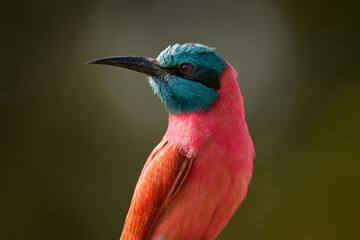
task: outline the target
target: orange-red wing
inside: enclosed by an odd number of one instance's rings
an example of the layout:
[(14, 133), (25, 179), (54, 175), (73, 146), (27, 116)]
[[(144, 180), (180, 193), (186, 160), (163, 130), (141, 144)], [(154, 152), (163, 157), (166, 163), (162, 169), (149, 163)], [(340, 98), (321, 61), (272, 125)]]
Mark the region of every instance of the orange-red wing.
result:
[(193, 158), (189, 158), (180, 153), (178, 148), (174, 145), (169, 143), (166, 139), (163, 139), (157, 147), (153, 151), (149, 157), (143, 169), (137, 184), (135, 190), (120, 240), (147, 240), (162, 210), (177, 192), (186, 178), (193, 162)]

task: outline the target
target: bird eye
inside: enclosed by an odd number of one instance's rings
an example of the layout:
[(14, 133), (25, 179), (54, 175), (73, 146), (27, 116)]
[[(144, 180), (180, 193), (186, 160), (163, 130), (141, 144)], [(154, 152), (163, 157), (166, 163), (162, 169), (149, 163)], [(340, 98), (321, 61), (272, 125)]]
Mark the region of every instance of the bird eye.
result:
[(193, 68), (193, 66), (189, 63), (182, 63), (179, 67), (179, 69), (182, 73), (187, 74), (191, 72)]

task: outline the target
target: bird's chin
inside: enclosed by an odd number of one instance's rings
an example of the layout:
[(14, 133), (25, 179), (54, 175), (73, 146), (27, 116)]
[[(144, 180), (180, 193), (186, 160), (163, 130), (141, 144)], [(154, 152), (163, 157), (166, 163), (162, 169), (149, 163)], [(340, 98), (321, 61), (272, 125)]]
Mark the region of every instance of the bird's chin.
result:
[(157, 89), (158, 85), (158, 84), (154, 78), (149, 76), (149, 78), (148, 76), (150, 86), (153, 88), (154, 91), (156, 87)]
[(160, 97), (161, 99), (160, 92), (161, 92), (160, 89), (162, 85), (161, 86), (161, 82), (158, 81), (162, 81), (153, 77), (149, 77), (149, 83), (154, 93)]

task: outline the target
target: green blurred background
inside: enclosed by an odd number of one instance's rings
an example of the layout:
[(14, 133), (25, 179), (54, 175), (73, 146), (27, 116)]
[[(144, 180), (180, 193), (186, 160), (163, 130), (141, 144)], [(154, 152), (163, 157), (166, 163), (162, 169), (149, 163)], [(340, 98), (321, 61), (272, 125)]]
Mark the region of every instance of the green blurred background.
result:
[(166, 130), (167, 114), (158, 98), (154, 96), (144, 76), (130, 71), (102, 66), (90, 66), (83, 63), (97, 58), (116, 55), (134, 55), (156, 57), (161, 50), (173, 43), (197, 42), (216, 47), (218, 52), (236, 68), (239, 74), (238, 81), (244, 96), (247, 120), (257, 153), (254, 163), (254, 172), (247, 198), (217, 239), (360, 239), (360, 160), (359, 156), (360, 118), (360, 7), (359, 1), (288, 1), (246, 0), (193, 2), (189, 1), (130, 1), (110, 0), (50, 1), (0, 0), (1, 53), (0, 66), (0, 240), (20, 239), (37, 240), (57, 239), (118, 240), (135, 184), (145, 160)]

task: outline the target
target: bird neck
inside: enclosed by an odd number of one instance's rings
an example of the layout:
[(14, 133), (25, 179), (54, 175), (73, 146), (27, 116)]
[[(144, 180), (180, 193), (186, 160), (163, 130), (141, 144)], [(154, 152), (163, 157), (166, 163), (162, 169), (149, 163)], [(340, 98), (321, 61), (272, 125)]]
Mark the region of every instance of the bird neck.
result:
[(249, 136), (247, 126), (244, 117), (243, 101), (237, 81), (236, 82), (237, 73), (231, 65), (227, 62), (227, 67), (221, 72), (221, 89), (218, 90), (219, 98), (213, 104), (209, 110), (189, 113), (171, 114), (169, 117), (169, 122), (167, 131), (164, 137), (179, 147), (182, 152), (190, 157), (195, 156), (202, 152), (205, 146), (209, 141), (213, 141), (218, 145), (228, 148), (229, 151), (239, 151), (239, 145), (242, 142), (251, 142), (251, 139), (245, 139)]

